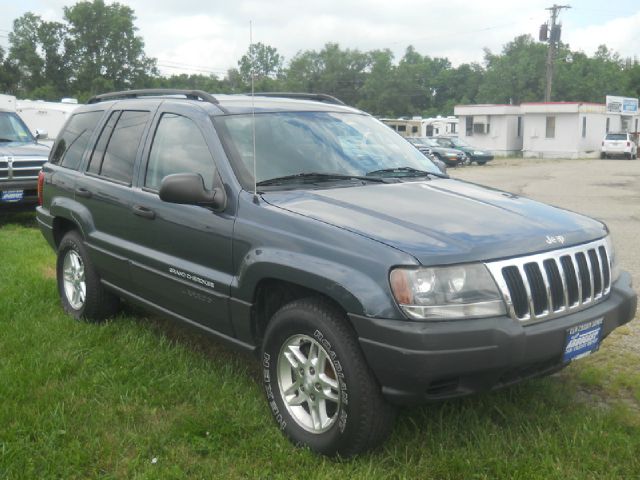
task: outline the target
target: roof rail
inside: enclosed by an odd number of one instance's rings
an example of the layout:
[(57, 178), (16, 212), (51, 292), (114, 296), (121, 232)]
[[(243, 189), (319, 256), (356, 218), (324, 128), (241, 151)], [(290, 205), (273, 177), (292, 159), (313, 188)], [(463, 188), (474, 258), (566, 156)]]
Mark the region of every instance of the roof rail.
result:
[(253, 95), (258, 96), (275, 97), (307, 100), (311, 100), (330, 104), (343, 105), (347, 105), (337, 98), (333, 96), (325, 94), (315, 93), (289, 92), (257, 92)]
[(198, 100), (218, 105), (219, 101), (212, 95), (206, 92), (199, 90), (167, 89), (141, 89), (137, 90), (130, 90), (97, 95), (89, 99), (88, 104), (93, 104), (105, 101), (121, 99), (141, 98), (147, 96), (159, 96), (184, 95), (187, 99)]

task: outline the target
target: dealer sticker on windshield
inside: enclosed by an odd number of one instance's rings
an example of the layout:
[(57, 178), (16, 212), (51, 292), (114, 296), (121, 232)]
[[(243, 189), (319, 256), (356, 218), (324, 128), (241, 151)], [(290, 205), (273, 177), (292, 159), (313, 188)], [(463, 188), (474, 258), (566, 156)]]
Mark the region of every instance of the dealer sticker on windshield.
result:
[(4, 191), (0, 192), (0, 201), (9, 203), (14, 202), (18, 202), (22, 200), (24, 194), (23, 190), (13, 190), (9, 191)]
[(564, 362), (568, 362), (586, 356), (595, 351), (599, 348), (601, 338), (603, 319), (598, 319), (570, 328), (567, 332), (567, 336), (563, 358)]

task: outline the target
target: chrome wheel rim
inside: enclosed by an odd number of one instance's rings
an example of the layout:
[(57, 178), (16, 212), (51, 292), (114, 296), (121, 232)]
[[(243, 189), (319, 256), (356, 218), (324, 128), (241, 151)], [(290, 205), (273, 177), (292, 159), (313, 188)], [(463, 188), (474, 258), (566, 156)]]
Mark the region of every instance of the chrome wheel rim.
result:
[(327, 431), (336, 423), (340, 410), (341, 400), (338, 377), (334, 366), (325, 348), (312, 338), (306, 335), (294, 335), (285, 341), (278, 356), (277, 371), (279, 390), (286, 409), (295, 422), (306, 431), (317, 434)]
[(82, 259), (76, 251), (72, 250), (68, 250), (63, 261), (63, 285), (66, 298), (71, 307), (76, 310), (81, 309), (84, 304), (86, 296), (86, 286), (84, 265)]

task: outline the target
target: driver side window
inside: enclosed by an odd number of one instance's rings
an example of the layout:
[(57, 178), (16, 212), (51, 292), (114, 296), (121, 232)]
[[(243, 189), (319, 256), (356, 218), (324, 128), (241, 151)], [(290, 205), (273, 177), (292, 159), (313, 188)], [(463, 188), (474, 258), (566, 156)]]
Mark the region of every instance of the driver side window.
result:
[(206, 188), (211, 190), (213, 186), (215, 167), (214, 162), (202, 133), (194, 121), (186, 117), (171, 113), (164, 113), (159, 122), (155, 134), (149, 157), (144, 185), (147, 189), (159, 190), (162, 179), (168, 175), (178, 173), (196, 173), (202, 176)]

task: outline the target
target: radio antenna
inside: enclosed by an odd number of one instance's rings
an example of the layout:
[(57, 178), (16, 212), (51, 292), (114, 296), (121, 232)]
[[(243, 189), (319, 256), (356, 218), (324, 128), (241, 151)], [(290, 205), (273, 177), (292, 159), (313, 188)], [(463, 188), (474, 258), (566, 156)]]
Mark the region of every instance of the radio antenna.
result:
[(249, 23), (250, 31), (250, 43), (249, 47), (251, 66), (251, 91), (252, 113), (252, 129), (253, 151), (253, 165), (254, 187), (254, 203), (258, 203), (256, 165), (257, 158), (256, 155), (256, 132), (255, 123), (254, 78), (255, 60), (254, 58), (255, 52), (253, 48), (252, 33), (252, 23), (251, 19)]

